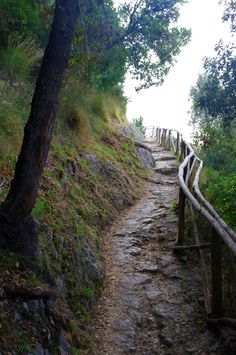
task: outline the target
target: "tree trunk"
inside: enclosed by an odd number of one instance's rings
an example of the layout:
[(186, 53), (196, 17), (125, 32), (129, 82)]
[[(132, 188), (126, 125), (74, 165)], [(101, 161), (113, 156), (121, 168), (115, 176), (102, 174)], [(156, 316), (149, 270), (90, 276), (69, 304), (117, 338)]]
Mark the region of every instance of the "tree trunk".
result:
[(37, 81), (32, 101), (29, 119), (25, 127), (23, 142), (16, 166), (15, 175), (12, 181), (9, 193), (0, 208), (0, 247), (16, 251), (29, 258), (37, 256), (40, 251), (38, 237), (38, 228), (37, 224), (33, 219), (31, 213), (36, 201), (36, 198), (41, 176), (44, 168), (50, 146), (58, 101), (58, 96), (63, 77), (64, 72), (68, 62), (77, 19), (79, 13), (78, 0), (57, 0), (54, 13), (54, 17), (48, 43), (44, 55)]

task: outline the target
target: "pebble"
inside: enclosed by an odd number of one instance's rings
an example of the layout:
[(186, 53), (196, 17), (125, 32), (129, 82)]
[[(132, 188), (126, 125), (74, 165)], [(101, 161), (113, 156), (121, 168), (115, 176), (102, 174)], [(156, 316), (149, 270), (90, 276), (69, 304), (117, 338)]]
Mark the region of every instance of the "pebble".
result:
[(169, 337), (163, 336), (159, 337), (161, 338), (162, 343), (166, 345), (167, 347), (171, 347), (173, 344), (173, 342), (171, 338)]
[(3, 300), (5, 297), (5, 293), (3, 289), (1, 287), (0, 290), (0, 300)]
[(22, 319), (20, 313), (16, 311), (15, 310), (14, 317), (15, 322), (16, 321), (20, 321)]

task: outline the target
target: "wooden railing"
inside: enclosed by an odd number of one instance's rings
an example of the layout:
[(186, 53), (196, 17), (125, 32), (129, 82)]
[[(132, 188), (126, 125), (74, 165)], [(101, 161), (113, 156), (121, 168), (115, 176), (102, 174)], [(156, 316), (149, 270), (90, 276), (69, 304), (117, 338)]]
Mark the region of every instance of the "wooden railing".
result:
[[(178, 232), (175, 251), (186, 250), (198, 250), (200, 257), (200, 263), (202, 274), (203, 288), (206, 311), (212, 321), (226, 321), (235, 325), (235, 319), (225, 318), (225, 310), (223, 302), (222, 252), (222, 244), (224, 244), (235, 262), (236, 254), (236, 234), (220, 217), (209, 202), (205, 199), (199, 188), (199, 180), (201, 172), (203, 168), (203, 162), (195, 153), (190, 144), (186, 142), (178, 131), (154, 127), (146, 127), (146, 136), (151, 137), (156, 139), (159, 145), (173, 151), (180, 161), (178, 176), (180, 186), (179, 191), (178, 216)], [(193, 232), (196, 244), (192, 245), (184, 245), (185, 239), (185, 230), (186, 206), (187, 204), (193, 228)], [(201, 215), (211, 228), (211, 232), (209, 238), (210, 242), (201, 240), (196, 215)], [(206, 247), (210, 249), (210, 272), (211, 286), (209, 287), (208, 277), (209, 275), (203, 251)]]

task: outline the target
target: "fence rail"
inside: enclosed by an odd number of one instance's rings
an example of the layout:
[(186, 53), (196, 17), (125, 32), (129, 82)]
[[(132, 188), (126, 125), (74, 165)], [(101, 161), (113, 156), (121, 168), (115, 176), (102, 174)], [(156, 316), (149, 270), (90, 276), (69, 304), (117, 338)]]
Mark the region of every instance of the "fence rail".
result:
[[(182, 135), (178, 131), (155, 127), (146, 127), (146, 136), (151, 137), (156, 139), (159, 145), (173, 151), (178, 157), (181, 163), (179, 167), (178, 176), (180, 186), (179, 191), (178, 218), (178, 235), (175, 250), (191, 250), (195, 249), (199, 252), (206, 312), (213, 319), (218, 319), (219, 321), (226, 320), (231, 323), (236, 323), (233, 319), (225, 318), (225, 311), (223, 302), (222, 251), (222, 244), (225, 244), (232, 257), (236, 257), (236, 234), (222, 219), (214, 209), (212, 205), (207, 201), (201, 192), (199, 186), (200, 175), (203, 168), (203, 162), (196, 154), (190, 145), (184, 140)], [(210, 243), (205, 243), (200, 240), (197, 220), (196, 219), (196, 213), (199, 213), (203, 218), (211, 227)], [(188, 206), (189, 212), (191, 218), (196, 245), (183, 245), (185, 240), (185, 231), (186, 205)], [(211, 287), (208, 286), (208, 275), (207, 268), (203, 252), (205, 248), (210, 248), (210, 259)]]

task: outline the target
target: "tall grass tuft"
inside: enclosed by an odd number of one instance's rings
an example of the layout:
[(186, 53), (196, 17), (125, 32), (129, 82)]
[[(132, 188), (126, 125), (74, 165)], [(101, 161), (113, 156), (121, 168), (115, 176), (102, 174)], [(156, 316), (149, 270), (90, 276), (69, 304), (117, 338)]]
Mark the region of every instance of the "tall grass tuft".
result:
[(7, 47), (1, 51), (0, 56), (0, 70), (2, 74), (6, 75), (8, 81), (25, 81), (29, 79), (32, 72), (37, 66), (42, 56), (42, 50), (40, 49), (32, 38), (28, 39), (24, 39), (21, 37), (10, 37), (8, 43)]

